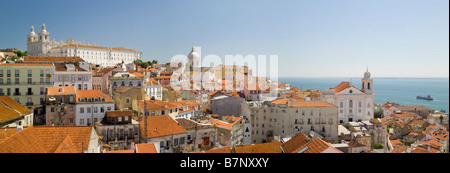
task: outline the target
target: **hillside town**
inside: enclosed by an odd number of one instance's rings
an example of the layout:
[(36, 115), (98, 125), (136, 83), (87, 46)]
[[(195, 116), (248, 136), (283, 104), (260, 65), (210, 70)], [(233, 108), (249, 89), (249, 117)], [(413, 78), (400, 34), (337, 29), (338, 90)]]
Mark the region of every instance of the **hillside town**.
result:
[[(200, 58), (195, 46), (187, 49), (187, 62), (160, 62), (156, 60), (145, 62), (141, 51), (122, 47), (107, 47), (76, 41), (71, 38), (65, 41), (51, 41), (45, 23), (37, 35), (32, 25), (27, 38), (27, 50), (23, 52), (14, 48), (0, 50), (0, 153), (449, 153), (449, 114), (420, 105), (402, 105), (392, 102), (374, 103), (376, 81), (368, 70), (361, 72), (361, 86), (354, 86), (349, 80), (338, 83), (326, 90), (304, 89), (256, 75), (250, 67), (243, 65), (218, 65), (210, 67), (198, 67), (195, 60)], [(196, 66), (200, 73), (193, 72)]]

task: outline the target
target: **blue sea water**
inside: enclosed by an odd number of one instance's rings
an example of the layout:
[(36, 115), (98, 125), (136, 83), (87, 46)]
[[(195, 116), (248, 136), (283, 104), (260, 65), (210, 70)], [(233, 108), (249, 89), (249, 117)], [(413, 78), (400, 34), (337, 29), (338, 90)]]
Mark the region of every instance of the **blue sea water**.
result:
[[(394, 102), (406, 106), (425, 106), (439, 111), (443, 110), (448, 113), (449, 111), (449, 79), (439, 78), (373, 78), (373, 87), (375, 95), (374, 97), (375, 103), (379, 103)], [(335, 87), (340, 83), (346, 81), (352, 82), (355, 87), (361, 88), (361, 78), (303, 78), (281, 77), (277, 80), (282, 83), (286, 83), (304, 90), (309, 89), (314, 89), (323, 90)], [(434, 99), (433, 101), (421, 100), (416, 99), (416, 96), (426, 96), (429, 94)]]

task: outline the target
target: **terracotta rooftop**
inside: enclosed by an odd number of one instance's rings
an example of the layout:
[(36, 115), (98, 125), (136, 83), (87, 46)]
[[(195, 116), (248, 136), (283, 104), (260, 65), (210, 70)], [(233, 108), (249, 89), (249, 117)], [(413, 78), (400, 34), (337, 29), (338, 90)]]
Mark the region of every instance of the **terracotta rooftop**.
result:
[(33, 126), (24, 129), (21, 131), (1, 141), (0, 142), (0, 153), (81, 153), (88, 149), (90, 138), (91, 138), (92, 126)]
[(432, 111), (434, 110), (425, 106), (398, 106), (397, 108), (402, 111), (410, 111), (423, 110)]
[(23, 117), (25, 115), (32, 113), (32, 111), (26, 108), (8, 96), (0, 96), (0, 124), (3, 123)]
[(67, 57), (49, 56), (25, 56), (23, 59), (24, 62), (85, 62), (82, 58), (78, 57)]
[(182, 107), (181, 103), (173, 102), (163, 101), (156, 99), (152, 100), (147, 100), (141, 101), (141, 109), (144, 109), (146, 105), (147, 106), (147, 110), (156, 110), (169, 109), (176, 108), (181, 105)]
[[(145, 136), (146, 133), (148, 138), (152, 138), (170, 135), (173, 135), (183, 133), (187, 133), (188, 131), (186, 130), (181, 126), (173, 119), (169, 116), (165, 115), (167, 116), (148, 116), (147, 118), (143, 118), (143, 120), (140, 124), (141, 134)], [(147, 123), (144, 123), (145, 119), (147, 119)], [(147, 124), (147, 127), (145, 127), (145, 124)], [(147, 132), (144, 130), (147, 129)]]
[(47, 87), (47, 95), (73, 95), (77, 94), (75, 92), (75, 87), (73, 86), (60, 86), (56, 87)]
[(282, 144), (281, 146), (283, 149), (285, 153), (296, 153), (299, 149), (299, 147), (305, 145), (308, 141), (305, 139), (309, 138), (303, 133), (299, 133), (288, 141)]
[(46, 63), (8, 63), (4, 64), (0, 64), (0, 66), (52, 66), (52, 64)]
[(341, 82), (340, 84), (333, 88), (330, 88), (330, 90), (335, 90), (336, 93), (342, 92), (341, 91), (346, 89), (350, 87), (351, 83), (350, 85), (350, 82)]
[(106, 116), (109, 117), (121, 117), (128, 116), (132, 116), (132, 111), (128, 110), (123, 110), (125, 111), (106, 111)]
[(80, 98), (105, 98), (105, 102), (112, 102), (112, 101), (109, 97), (99, 90), (78, 90), (76, 96), (76, 101), (77, 103), (80, 102)]
[[(87, 45), (71, 44), (67, 44), (69, 45), (60, 46), (63, 47), (76, 47), (81, 48), (98, 49), (105, 50), (122, 51), (135, 52), (139, 52), (140, 54), (140, 51), (133, 49), (128, 49), (121, 47), (105, 47), (99, 46)], [(61, 47), (53, 47), (55, 48), (51, 48), (54, 49), (58, 49)]]
[[(302, 107), (337, 107), (337, 106), (327, 102), (323, 101), (312, 101), (298, 100), (285, 98), (284, 99), (280, 99), (273, 101), (272, 100), (272, 104), (288, 104), (289, 107), (301, 108)], [(292, 102), (290, 101), (292, 100)]]
[(282, 142), (273, 141), (275, 142), (271, 142), (259, 144), (247, 145), (235, 147), (236, 154), (237, 153), (280, 153), (281, 151), (281, 147), (280, 149), (281, 143)]
[(228, 146), (224, 146), (226, 147), (218, 148), (213, 148), (209, 150), (205, 151), (192, 152), (195, 153), (231, 153), (231, 148)]
[(155, 147), (154, 143), (145, 143), (143, 144), (136, 144), (136, 153), (157, 153), (157, 151)]

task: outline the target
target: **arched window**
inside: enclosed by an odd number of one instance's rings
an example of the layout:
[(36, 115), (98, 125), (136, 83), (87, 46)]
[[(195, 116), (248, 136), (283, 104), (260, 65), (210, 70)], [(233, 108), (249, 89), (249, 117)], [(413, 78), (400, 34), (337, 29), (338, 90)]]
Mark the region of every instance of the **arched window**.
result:
[(352, 108), (353, 108), (353, 101), (351, 99), (349, 102), (349, 107)]
[(369, 82), (368, 84), (368, 89), (370, 90), (371, 89), (370, 84)]

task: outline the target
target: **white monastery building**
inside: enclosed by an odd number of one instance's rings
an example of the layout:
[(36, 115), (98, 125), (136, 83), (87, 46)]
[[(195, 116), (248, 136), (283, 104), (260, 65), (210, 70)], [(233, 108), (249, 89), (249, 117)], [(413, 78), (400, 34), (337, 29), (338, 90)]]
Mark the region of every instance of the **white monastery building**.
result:
[(50, 41), (49, 34), (46, 30), (45, 24), (43, 24), (42, 29), (37, 36), (34, 31), (34, 27), (31, 25), (31, 30), (27, 37), (27, 56), (65, 56), (72, 57), (76, 56), (80, 57), (89, 63), (97, 64), (103, 67), (112, 66), (124, 62), (124, 64), (128, 64), (133, 62), (134, 60), (142, 58), (142, 52), (137, 50), (132, 49), (128, 49), (121, 47), (105, 47), (94, 45), (82, 43), (74, 40), (70, 38), (66, 41)]

